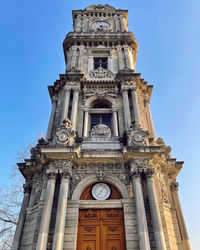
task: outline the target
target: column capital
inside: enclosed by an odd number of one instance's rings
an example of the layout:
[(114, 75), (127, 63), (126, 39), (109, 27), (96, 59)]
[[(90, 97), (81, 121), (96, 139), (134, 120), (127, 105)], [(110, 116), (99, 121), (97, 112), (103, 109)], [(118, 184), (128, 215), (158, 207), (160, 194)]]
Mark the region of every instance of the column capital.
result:
[(153, 167), (149, 167), (145, 169), (144, 172), (147, 178), (152, 178), (154, 174), (155, 170), (154, 171)]
[(142, 170), (138, 168), (136, 169), (133, 170), (133, 168), (130, 172), (130, 176), (131, 180), (134, 180), (136, 178), (141, 177), (142, 174)]
[(170, 184), (170, 188), (172, 192), (178, 192), (179, 183), (177, 182), (173, 182)]
[(132, 92), (136, 92), (137, 88), (138, 87), (134, 85), (130, 88)]
[(87, 107), (85, 108), (84, 109), (85, 112), (89, 112), (89, 107)]
[(26, 193), (30, 193), (31, 191), (31, 184), (25, 183), (27, 184), (23, 184), (23, 190), (24, 188), (23, 192)]
[(67, 170), (63, 170), (60, 174), (62, 180), (65, 179), (70, 179), (72, 177), (72, 173), (71, 169)]
[(73, 92), (80, 92), (80, 88), (81, 87), (77, 86), (72, 88)]
[(129, 89), (130, 88), (126, 86), (122, 86), (121, 89), (122, 94), (126, 92), (127, 93)]
[(117, 107), (113, 107), (112, 110), (113, 112), (117, 112), (118, 110), (118, 108)]
[(65, 85), (63, 89), (65, 93), (66, 92), (70, 92), (71, 90), (71, 86), (69, 86)]
[(57, 94), (56, 96), (55, 94), (54, 97), (53, 95), (51, 99), (52, 103), (53, 103), (57, 102), (58, 98)]
[(136, 169), (139, 168), (143, 170), (143, 169), (147, 169), (149, 166), (149, 159), (147, 158), (130, 158), (129, 161), (129, 163), (131, 167), (132, 168)]
[(122, 50), (122, 46), (118, 44), (116, 47), (118, 51), (121, 51)]
[(53, 172), (47, 172), (47, 179), (52, 181), (56, 181), (56, 179), (57, 173)]

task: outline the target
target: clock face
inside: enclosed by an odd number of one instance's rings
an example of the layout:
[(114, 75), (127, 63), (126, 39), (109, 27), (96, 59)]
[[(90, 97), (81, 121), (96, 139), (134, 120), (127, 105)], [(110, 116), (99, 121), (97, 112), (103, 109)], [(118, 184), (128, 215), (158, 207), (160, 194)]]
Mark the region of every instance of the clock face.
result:
[(102, 30), (109, 29), (110, 28), (110, 24), (106, 22), (100, 21), (96, 21), (98, 22), (94, 22), (91, 27), (92, 27), (92, 29), (98, 30)]
[(109, 197), (111, 193), (111, 189), (110, 188), (107, 184), (103, 183), (97, 183), (97, 184), (93, 186), (92, 191), (92, 196), (97, 200), (105, 200)]

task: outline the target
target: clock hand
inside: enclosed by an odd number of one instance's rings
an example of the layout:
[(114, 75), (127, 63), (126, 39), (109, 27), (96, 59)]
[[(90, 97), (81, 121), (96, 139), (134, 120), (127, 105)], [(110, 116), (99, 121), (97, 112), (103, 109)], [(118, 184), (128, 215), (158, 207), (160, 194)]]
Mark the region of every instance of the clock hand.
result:
[(101, 194), (104, 189), (104, 187), (98, 194), (98, 195)]

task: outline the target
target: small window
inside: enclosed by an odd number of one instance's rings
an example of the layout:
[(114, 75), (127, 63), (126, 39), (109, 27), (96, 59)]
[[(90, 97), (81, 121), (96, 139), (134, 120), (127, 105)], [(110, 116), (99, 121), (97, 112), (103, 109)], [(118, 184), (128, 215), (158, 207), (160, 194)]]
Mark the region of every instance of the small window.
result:
[(97, 68), (101, 67), (105, 69), (107, 69), (108, 64), (107, 66), (108, 62), (108, 58), (104, 57), (106, 58), (94, 58), (94, 69), (99, 69)]
[(91, 117), (91, 128), (96, 125), (101, 124), (107, 125), (107, 126), (111, 128), (111, 114), (92, 114)]

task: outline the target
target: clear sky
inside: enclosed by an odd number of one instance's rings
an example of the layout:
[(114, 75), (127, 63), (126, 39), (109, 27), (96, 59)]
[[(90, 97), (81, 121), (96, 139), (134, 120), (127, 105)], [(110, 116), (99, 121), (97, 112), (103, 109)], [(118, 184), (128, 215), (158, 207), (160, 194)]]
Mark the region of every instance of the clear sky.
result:
[(65, 68), (62, 45), (65, 35), (72, 30), (72, 9), (83, 9), (88, 5), (97, 3), (114, 5), (114, 7), (129, 10), (129, 30), (134, 33), (139, 45), (137, 64), (137, 70), (148, 83), (154, 85), (151, 103), (151, 108), (157, 137), (163, 137), (166, 144), (172, 146), (172, 157), (186, 161), (178, 178), (180, 186), (179, 193), (183, 211), (191, 240), (192, 250), (200, 250), (200, 214), (200, 169), (199, 165), (200, 149), (200, 100), (199, 96), (200, 90), (200, 4), (200, 0), (170, 0), (166, 1), (156, 0), (122, 0), (98, 1), (76, 0), (72, 1), (66, 0), (50, 0), (46, 1), (36, 0), (9, 0), (1, 2), (0, 15), (0, 74), (1, 84), (0, 99), (1, 125), (0, 136), (1, 140), (0, 149), (1, 156), (0, 165), (0, 184), (6, 184), (11, 167), (16, 161), (17, 153), (22, 145), (28, 145), (39, 132), (46, 133), (51, 106), (50, 100), (47, 89), (47, 85), (51, 85), (57, 79), (59, 74), (65, 72)]

